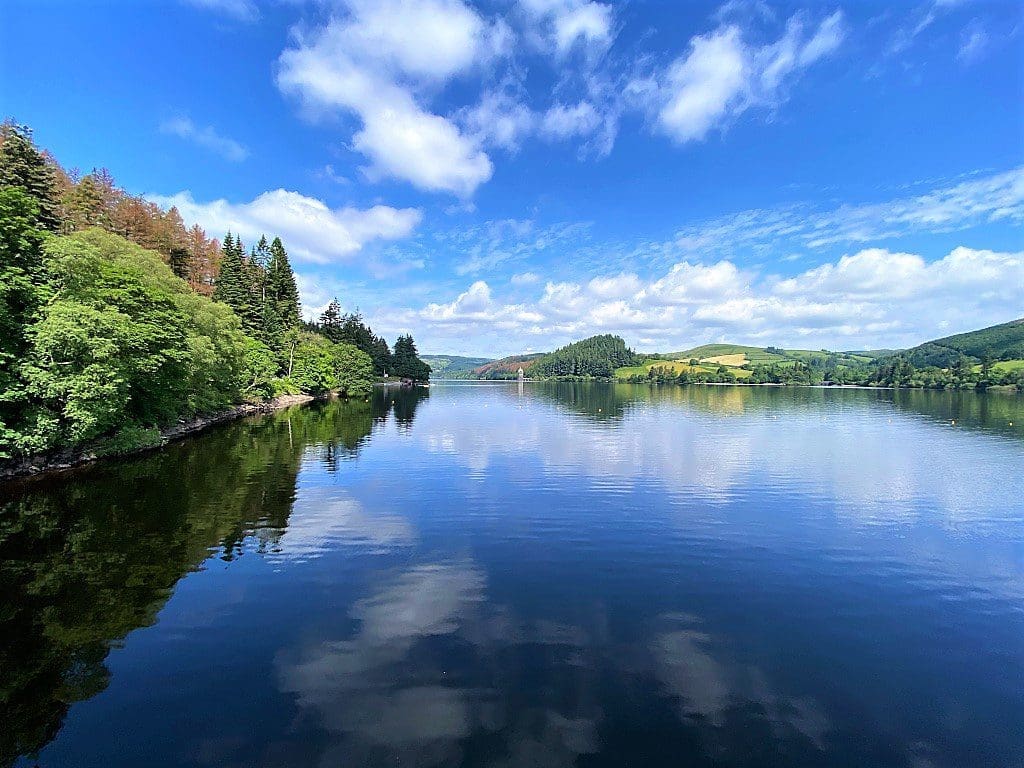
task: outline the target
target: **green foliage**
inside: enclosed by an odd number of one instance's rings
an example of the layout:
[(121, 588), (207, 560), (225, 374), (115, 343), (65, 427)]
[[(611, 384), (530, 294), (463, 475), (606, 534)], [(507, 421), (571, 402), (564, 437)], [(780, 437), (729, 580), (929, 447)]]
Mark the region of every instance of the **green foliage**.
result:
[(8, 121), (0, 125), (0, 187), (10, 187), (19, 188), (36, 202), (36, 221), (41, 227), (53, 231), (58, 229), (60, 222), (55, 173), (54, 169), (43, 154), (35, 148), (30, 128)]
[(405, 335), (399, 337), (396, 341), (393, 354), (391, 375), (400, 378), (406, 378), (415, 381), (428, 381), (432, 370), (429, 365), (420, 359), (413, 339), (411, 335)]
[(241, 393), (250, 399), (261, 400), (280, 394), (275, 389), (279, 371), (279, 364), (275, 352), (258, 340), (247, 337), (245, 341), (244, 363), (240, 387)]
[(301, 321), (299, 296), (296, 281), (286, 252), (280, 238), (275, 237), (269, 248), (270, 258), (267, 268), (267, 282), (266, 300), (273, 309), (280, 321), (282, 328), (287, 329), (298, 327)]
[(111, 456), (128, 454), (140, 449), (158, 447), (161, 443), (160, 431), (154, 427), (142, 427), (136, 424), (128, 424), (109, 437), (103, 440), (96, 450), (97, 456)]
[(629, 349), (621, 337), (606, 334), (588, 338), (561, 348), (549, 354), (534, 364), (531, 370), (531, 376), (551, 378), (561, 377), (565, 378), (580, 377), (611, 378), (617, 368), (632, 365), (638, 358), (634, 351)]
[(1010, 322), (973, 331), (930, 341), (900, 354), (909, 362), (919, 368), (930, 366), (941, 368), (948, 368), (957, 363), (961, 357), (970, 358), (970, 362), (977, 363), (986, 357), (993, 361), (1024, 358), (1024, 317)]
[(374, 379), (372, 362), (367, 354), (348, 344), (337, 344), (318, 334), (303, 332), (293, 352), (290, 381), (302, 391), (315, 395), (320, 395), (336, 390), (347, 396), (360, 396), (370, 392)]
[[(217, 411), (244, 399), (259, 400), (282, 393), (339, 391), (351, 395), (367, 394), (377, 371), (390, 364), (390, 349), (353, 314), (339, 319), (337, 343), (302, 332), (298, 288), (282, 240), (261, 238), (248, 256), (239, 238), (228, 232), (218, 256), (215, 245), (198, 226), (187, 230), (176, 208), (165, 210), (116, 188), (110, 174), (101, 168), (76, 181), (33, 145), (29, 129), (6, 122), (0, 128), (0, 460), (90, 443), (93, 449), (117, 452), (151, 443), (155, 430), (184, 417)], [(52, 235), (47, 229), (73, 234)]]
[(334, 298), (321, 315), (319, 324), (313, 326), (313, 330), (334, 342), (351, 344), (371, 357), (376, 375), (381, 376), (391, 368), (393, 363), (392, 354), (385, 340), (373, 333), (372, 329), (364, 323), (362, 315), (357, 312), (342, 314), (338, 298)]
[(52, 447), (77, 444), (100, 436), (128, 422), (154, 427), (182, 416), (222, 408), (238, 399), (246, 341), (231, 310), (198, 296), (172, 274), (156, 254), (96, 229), (50, 240), (45, 247), (45, 266), (54, 295), (27, 331), (32, 347), (19, 371), (29, 396), (56, 417), (47, 422), (48, 434), (30, 433), (31, 444)]
[(222, 249), (220, 268), (215, 284), (214, 299), (228, 305), (241, 320), (244, 328), (250, 332), (258, 332), (261, 326), (261, 316), (258, 305), (254, 300), (252, 286), (250, 282), (251, 275), (244, 260), (244, 250), (240, 240), (235, 239), (229, 231), (225, 237)]
[(17, 366), (24, 357), (28, 344), (26, 328), (46, 296), (47, 286), (42, 264), (41, 246), (46, 233), (37, 226), (39, 204), (20, 187), (0, 187), (0, 459), (10, 454), (9, 448), (28, 417), (24, 388), (17, 371)]

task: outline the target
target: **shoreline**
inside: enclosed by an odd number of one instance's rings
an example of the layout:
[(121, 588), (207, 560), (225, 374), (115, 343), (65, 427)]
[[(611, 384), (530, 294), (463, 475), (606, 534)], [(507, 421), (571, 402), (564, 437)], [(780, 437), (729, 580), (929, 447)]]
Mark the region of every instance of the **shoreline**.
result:
[(27, 457), (9, 465), (0, 466), (0, 482), (4, 482), (47, 475), (71, 469), (103, 459), (129, 457), (160, 449), (170, 443), (202, 431), (216, 425), (248, 416), (273, 412), (297, 405), (307, 404), (317, 399), (310, 395), (300, 394), (296, 395), (283, 395), (261, 403), (245, 403), (214, 413), (182, 420), (173, 425), (161, 430), (159, 442), (152, 445), (144, 446), (123, 453), (111, 454), (97, 453), (97, 445), (74, 449), (64, 449), (58, 452)]

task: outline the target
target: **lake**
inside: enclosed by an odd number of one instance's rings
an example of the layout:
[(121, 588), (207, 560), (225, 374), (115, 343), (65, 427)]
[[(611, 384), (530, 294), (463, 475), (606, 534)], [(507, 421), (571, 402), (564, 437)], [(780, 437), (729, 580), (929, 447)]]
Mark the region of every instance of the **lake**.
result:
[(29, 766), (892, 766), (1024, 766), (1024, 398), (1001, 394), (695, 386), (453, 382), (413, 391), (377, 391), (370, 403), (333, 401), (232, 423), (142, 456), (0, 488), (0, 765)]

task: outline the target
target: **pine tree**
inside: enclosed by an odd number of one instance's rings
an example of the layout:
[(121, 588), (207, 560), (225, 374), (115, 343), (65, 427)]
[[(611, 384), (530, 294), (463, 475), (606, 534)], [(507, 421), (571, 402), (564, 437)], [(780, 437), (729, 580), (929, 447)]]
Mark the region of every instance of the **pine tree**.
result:
[(187, 249), (177, 245), (170, 250), (168, 262), (169, 266), (176, 276), (187, 281), (189, 277), (190, 255)]
[(342, 341), (342, 332), (343, 318), (340, 309), (340, 304), (335, 297), (320, 316), (319, 321), (321, 333), (327, 338), (333, 342), (338, 343)]
[(269, 248), (270, 257), (267, 269), (268, 295), (275, 304), (276, 313), (284, 327), (289, 328), (297, 327), (300, 323), (301, 314), (297, 284), (286, 252), (280, 239), (275, 237)]
[(8, 121), (0, 125), (0, 186), (21, 187), (36, 203), (38, 208), (37, 222), (46, 229), (56, 232), (60, 226), (60, 212), (55, 172), (45, 157), (33, 144), (31, 129)]
[(430, 366), (419, 358), (415, 343), (411, 335), (403, 335), (396, 340), (392, 357), (393, 376), (407, 378), (417, 381), (426, 381), (429, 377), (431, 371)]
[(258, 316), (253, 305), (251, 292), (247, 283), (246, 266), (243, 256), (244, 250), (240, 239), (234, 238), (230, 232), (225, 237), (222, 249), (221, 263), (215, 286), (214, 299), (223, 302), (232, 308), (242, 321), (243, 327), (249, 330), (255, 330), (259, 327)]

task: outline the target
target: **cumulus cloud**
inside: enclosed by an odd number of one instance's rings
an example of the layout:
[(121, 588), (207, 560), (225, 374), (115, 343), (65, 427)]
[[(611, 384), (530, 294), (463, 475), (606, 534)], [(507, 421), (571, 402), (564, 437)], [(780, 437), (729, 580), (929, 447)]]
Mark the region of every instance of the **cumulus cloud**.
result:
[(775, 107), (784, 99), (785, 86), (803, 70), (838, 48), (844, 36), (843, 14), (837, 11), (810, 29), (803, 15), (798, 14), (789, 19), (784, 34), (775, 43), (759, 46), (747, 43), (739, 26), (728, 25), (691, 39), (688, 52), (674, 60), (664, 72), (631, 82), (629, 91), (652, 112), (659, 129), (679, 143), (703, 140), (710, 131), (754, 106)]
[(164, 207), (176, 207), (186, 221), (195, 221), (208, 232), (218, 235), (231, 231), (250, 243), (264, 234), (280, 236), (293, 256), (310, 262), (325, 263), (348, 260), (366, 244), (375, 240), (394, 240), (409, 236), (421, 220), (421, 211), (410, 208), (400, 209), (379, 205), (366, 209), (349, 207), (332, 209), (320, 200), (282, 189), (264, 192), (249, 203), (232, 203), (225, 199), (204, 202), (196, 201), (188, 190), (171, 196), (148, 195), (148, 199)]
[(211, 126), (201, 127), (194, 124), (192, 120), (186, 117), (178, 117), (161, 123), (160, 129), (162, 133), (176, 136), (209, 150), (231, 161), (238, 162), (246, 159), (249, 155), (248, 149), (238, 142), (230, 138), (222, 136)]
[(507, 303), (496, 297), (487, 283), (479, 280), (449, 303), (432, 303), (421, 310), (405, 310), (405, 320), (422, 328), (426, 343), (443, 347), (444, 340), (464, 336), (466, 324), (501, 347), (487, 351), (512, 353), (509, 340), (542, 337), (559, 343), (595, 333), (608, 332), (649, 340), (663, 350), (717, 340), (834, 348), (899, 347), (913, 345), (935, 335), (936, 327), (965, 330), (1021, 316), (1024, 291), (1024, 254), (957, 247), (942, 258), (930, 262), (920, 255), (868, 248), (786, 278), (741, 269), (727, 259), (713, 263), (679, 262), (662, 275), (645, 280), (630, 272), (596, 277), (587, 282), (548, 282), (534, 302)]
[(492, 163), (475, 138), (462, 132), (452, 120), (429, 111), (417, 101), (416, 89), (447, 81), (495, 53), (505, 37), (501, 27), (488, 26), (474, 10), (460, 0), (348, 0), (346, 17), (333, 19), (310, 34), (299, 35), (294, 46), (281, 53), (277, 83), (282, 91), (296, 95), (311, 109), (337, 109), (357, 115), (363, 126), (353, 137), (352, 146), (372, 160), (365, 170), (370, 179), (389, 177), (403, 179), (423, 189), (468, 196), (494, 173)]

